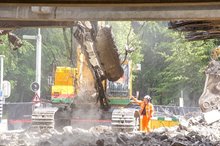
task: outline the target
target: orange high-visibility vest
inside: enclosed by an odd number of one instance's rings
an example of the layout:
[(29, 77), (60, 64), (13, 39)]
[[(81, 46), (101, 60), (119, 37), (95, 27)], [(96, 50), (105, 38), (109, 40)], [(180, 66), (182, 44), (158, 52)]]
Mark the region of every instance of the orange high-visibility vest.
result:
[(140, 115), (143, 111), (145, 106), (146, 115), (145, 116), (149, 119), (153, 116), (154, 110), (153, 105), (150, 103), (149, 103), (145, 105), (143, 101), (141, 103), (137, 103), (139, 104), (141, 108), (139, 112), (140, 112)]
[(152, 105), (149, 101), (149, 103), (145, 105), (144, 101), (138, 100), (135, 98), (134, 97), (134, 101), (138, 104), (140, 105), (141, 109), (139, 110), (140, 116), (143, 111), (145, 106), (146, 114), (146, 116), (149, 120), (153, 115), (154, 111), (153, 104)]

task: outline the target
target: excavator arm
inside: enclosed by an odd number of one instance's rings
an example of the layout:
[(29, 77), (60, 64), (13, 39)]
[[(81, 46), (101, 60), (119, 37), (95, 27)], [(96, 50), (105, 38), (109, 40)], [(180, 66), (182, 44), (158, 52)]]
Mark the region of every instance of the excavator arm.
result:
[(90, 70), (93, 72), (94, 79), (96, 80), (96, 86), (98, 94), (97, 99), (98, 102), (98, 99), (102, 108), (106, 109), (109, 107), (108, 100), (105, 94), (104, 88), (102, 82), (103, 80), (107, 79), (111, 81), (115, 81), (119, 79), (123, 74), (123, 70), (120, 64), (120, 61), (116, 46), (111, 32), (111, 28), (105, 27), (103, 27), (98, 30), (98, 26), (97, 23), (93, 22), (94, 23), (87, 21), (83, 22), (79, 21), (74, 36), (77, 40), (78, 42), (81, 46), (82, 51), (89, 65)]

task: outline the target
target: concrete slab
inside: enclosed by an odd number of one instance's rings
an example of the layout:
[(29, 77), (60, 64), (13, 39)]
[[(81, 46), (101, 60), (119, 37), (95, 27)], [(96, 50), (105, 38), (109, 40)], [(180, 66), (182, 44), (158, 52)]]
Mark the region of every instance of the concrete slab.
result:
[(182, 19), (199, 20), (220, 20), (220, 2), (216, 2), (214, 3), (209, 3), (203, 4), (199, 3), (193, 4), (184, 4), (184, 3), (161, 5), (163, 4), (156, 5), (142, 4), (116, 5), (107, 4), (103, 5), (86, 5), (82, 6), (78, 5), (78, 6), (69, 4), (68, 6), (63, 5), (59, 6), (54, 6), (48, 7), (47, 5), (43, 6), (39, 6), (38, 8), (26, 5), (0, 5), (0, 20), (6, 20), (29, 21), (65, 21), (90, 20), (94, 21), (98, 20), (101, 21), (110, 20), (108, 21), (115, 20), (165, 20), (178, 20)]
[(7, 126), (8, 128), (7, 123), (7, 119), (2, 119), (0, 125), (0, 132), (4, 132), (8, 130), (8, 129)]
[(216, 110), (214, 110), (209, 112), (203, 113), (204, 117), (205, 120), (207, 124), (211, 124), (219, 120), (220, 120), (220, 111)]

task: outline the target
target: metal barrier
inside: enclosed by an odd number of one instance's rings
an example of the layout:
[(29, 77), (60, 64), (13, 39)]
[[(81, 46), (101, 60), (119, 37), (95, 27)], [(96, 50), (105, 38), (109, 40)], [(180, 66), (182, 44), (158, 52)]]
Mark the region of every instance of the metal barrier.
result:
[[(0, 95), (0, 124), (3, 116), (3, 97)], [(1, 91), (0, 91), (1, 92)], [(0, 93), (1, 94), (1, 93)]]
[(32, 106), (32, 102), (21, 102), (23, 103), (17, 102), (19, 103), (7, 103), (3, 105), (4, 111), (3, 109), (3, 114), (5, 118), (6, 116), (8, 123), (8, 130), (26, 129), (27, 128), (31, 125)]
[(184, 116), (190, 113), (196, 112), (200, 112), (200, 108), (198, 107), (187, 107), (171, 106), (155, 105), (154, 106), (155, 113), (160, 114), (164, 115), (162, 116), (166, 116), (166, 115), (171, 117), (180, 116)]

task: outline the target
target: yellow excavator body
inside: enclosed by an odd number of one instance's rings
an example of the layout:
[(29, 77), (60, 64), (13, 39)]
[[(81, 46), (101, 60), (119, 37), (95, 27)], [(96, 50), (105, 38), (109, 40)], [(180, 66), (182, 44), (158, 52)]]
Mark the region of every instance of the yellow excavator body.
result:
[(54, 85), (52, 86), (51, 93), (51, 101), (54, 103), (71, 103), (73, 99), (77, 94), (77, 86), (78, 74), (78, 70), (79, 69), (75, 68), (68, 67), (59, 66), (57, 67), (56, 68), (54, 80)]

